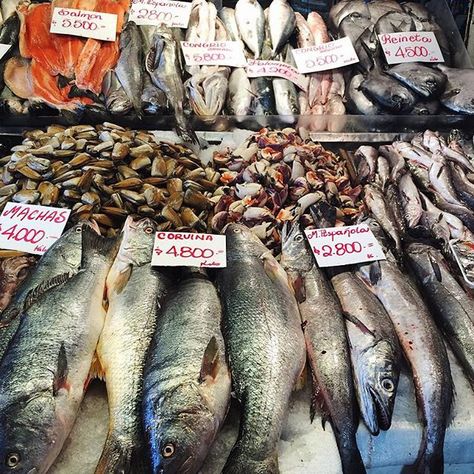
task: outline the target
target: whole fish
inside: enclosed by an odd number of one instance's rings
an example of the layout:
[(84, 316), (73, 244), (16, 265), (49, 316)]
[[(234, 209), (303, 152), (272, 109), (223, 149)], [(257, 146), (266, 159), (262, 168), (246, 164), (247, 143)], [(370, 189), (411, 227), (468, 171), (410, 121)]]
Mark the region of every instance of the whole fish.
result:
[(417, 63), (401, 63), (388, 69), (386, 73), (400, 81), (417, 93), (427, 98), (438, 96), (444, 89), (447, 79), (445, 75), (439, 70)]
[(302, 48), (312, 46), (314, 46), (315, 42), (314, 36), (306, 20), (302, 14), (298, 12), (295, 12), (296, 27), (297, 35), (297, 42), (298, 48)]
[(360, 114), (367, 115), (377, 115), (383, 113), (383, 109), (379, 106), (377, 102), (371, 100), (361, 91), (360, 86), (364, 80), (364, 76), (361, 74), (357, 74), (352, 77), (348, 87), (349, 105), (350, 110)]
[(135, 112), (140, 116), (142, 112), (141, 103), (141, 97), (143, 89), (143, 80), (144, 72), (143, 68), (144, 60), (142, 41), (142, 35), (138, 26), (133, 22), (129, 21), (120, 34), (120, 56), (115, 69), (115, 73), (127, 96), (133, 105)]
[(387, 185), (390, 180), (390, 166), (389, 162), (386, 158), (382, 156), (378, 156), (377, 161), (377, 172), (375, 180), (376, 184), (384, 191)]
[(452, 182), (460, 199), (472, 210), (474, 210), (474, 184), (467, 179), (466, 175), (462, 169), (458, 165), (451, 163), (450, 166)]
[(313, 418), (318, 403), (320, 403), (324, 418), (328, 418), (332, 424), (341, 459), (343, 473), (364, 473), (365, 469), (356, 442), (357, 420), (354, 404), (355, 398), (345, 324), (341, 308), (333, 291), (321, 270), (316, 265), (309, 249), (306, 244), (304, 235), (298, 224), (285, 226), (282, 237), (282, 251), (281, 262), (295, 291), (303, 324), (307, 355), (311, 371), (313, 383), (311, 413)]
[(445, 212), (453, 215), (460, 219), (465, 226), (469, 231), (474, 232), (474, 212), (472, 211), (462, 204), (454, 204), (448, 201), (436, 191), (432, 191), (431, 193), (433, 196), (434, 202), (438, 208)]
[(444, 161), (440, 155), (436, 154), (432, 154), (423, 148), (411, 144), (411, 143), (399, 141), (395, 141), (391, 144), (397, 152), (405, 159), (414, 161), (420, 164), (426, 168), (430, 168), (434, 160)]
[(184, 112), (185, 91), (181, 76), (180, 57), (180, 51), (172, 30), (168, 26), (160, 25), (156, 30), (153, 36), (152, 45), (145, 59), (146, 69), (150, 76), (154, 85), (165, 93), (174, 111), (177, 124), (177, 130), (184, 140), (189, 142), (198, 143), (198, 140), (194, 132), (189, 127)]
[(474, 171), (474, 166), (471, 160), (462, 149), (460, 150), (453, 146), (448, 146), (444, 137), (442, 136), (438, 136), (442, 154), (447, 160), (451, 161), (472, 172)]
[(359, 88), (366, 96), (375, 101), (383, 107), (391, 111), (398, 113), (409, 113), (415, 104), (416, 98), (412, 92), (396, 80), (380, 71), (375, 67), (361, 83)]
[(0, 315), (0, 361), (8, 345), (19, 327), (21, 314), (28, 296), (35, 288), (45, 284), (45, 282), (54, 281), (54, 278), (69, 273), (73, 273), (77, 271), (81, 262), (82, 237), (84, 230), (91, 225), (83, 222), (74, 226), (66, 232), (56, 241), (40, 259), (26, 280), (23, 281), (10, 303)]
[(250, 80), (252, 91), (254, 97), (252, 107), (253, 114), (259, 116), (276, 115), (276, 110), (275, 97), (273, 89), (272, 79), (268, 77), (257, 77)]
[(229, 82), (227, 104), (228, 113), (231, 115), (242, 116), (247, 116), (249, 113), (253, 97), (251, 87), (251, 83), (244, 68), (235, 68), (230, 75)]
[(259, 58), (262, 50), (265, 31), (265, 25), (264, 12), (258, 0), (238, 0), (235, 6), (235, 18), (239, 30), (240, 36), (243, 41), (253, 54), (255, 59)]
[[(17, 290), (21, 283), (27, 278), (31, 268), (36, 261), (34, 257), (18, 256), (20, 257), (13, 257), (0, 260), (0, 323), (2, 319), (1, 314), (9, 305)], [(0, 335), (2, 331), (0, 328)]]
[(407, 251), (409, 262), (417, 277), (420, 290), (424, 295), (438, 326), (445, 336), (462, 367), (472, 387), (474, 388), (474, 322), (472, 318), (474, 311), (474, 302), (465, 292), (450, 272), (448, 265), (440, 251), (429, 245), (421, 243), (413, 243), (408, 246)]
[(150, 78), (148, 74), (145, 74), (144, 79), (144, 86), (141, 97), (142, 107), (144, 112), (149, 115), (157, 115), (165, 113), (169, 111), (169, 106), (168, 99), (166, 95), (162, 90), (158, 88), (152, 83)]
[(109, 71), (104, 79), (102, 89), (105, 99), (105, 104), (108, 111), (113, 115), (122, 116), (120, 115), (125, 115), (133, 109), (133, 105), (117, 78), (115, 71)]
[(229, 40), (236, 41), (241, 41), (236, 21), (234, 8), (224, 7), (219, 10), (218, 15), (223, 22), (229, 36)]
[(239, 437), (223, 470), (225, 474), (246, 472), (276, 474), (278, 470), (277, 447), (292, 390), (305, 365), (305, 344), (297, 304), (281, 267), (261, 241), (244, 225), (231, 223), (226, 229), (228, 266), (218, 271), (217, 280), (223, 306), (223, 332), (233, 379), (233, 390), (242, 405), (242, 416)]
[(465, 114), (474, 114), (474, 98), (470, 87), (466, 87), (466, 84), (472, 84), (474, 80), (474, 71), (470, 69), (451, 68), (441, 65), (436, 66), (447, 76), (447, 83), (444, 93), (441, 95), (440, 100), (443, 105), (454, 112)]
[(67, 274), (61, 276), (62, 284), (47, 290), (48, 282), (42, 287), (37, 288), (29, 297), (29, 308), (24, 311), (19, 327), (0, 364), (0, 455), (8, 471), (14, 469), (19, 472), (43, 474), (47, 472), (61, 450), (75, 422), (88, 382), (95, 351), (105, 318), (103, 303), (105, 280), (116, 253), (116, 241), (102, 238), (87, 227), (83, 230), (81, 253), (81, 271), (73, 275)]
[(130, 216), (124, 224), (121, 246), (107, 278), (108, 308), (104, 328), (101, 334), (97, 348), (97, 354), (102, 372), (107, 385), (109, 416), (109, 432), (95, 474), (118, 472), (144, 472), (147, 468), (145, 449), (142, 440), (141, 410), (144, 366), (147, 352), (155, 331), (160, 308), (170, 283), (169, 279), (151, 265), (156, 224), (148, 218), (135, 222)]
[(404, 169), (405, 165), (405, 161), (402, 155), (391, 145), (382, 145), (378, 147), (378, 151), (380, 155), (387, 159), (389, 163), (391, 171), (391, 180), (397, 183), (400, 172)]
[(296, 86), (292, 82), (282, 78), (274, 78), (272, 83), (275, 99), (275, 105), (277, 114), (281, 116), (287, 116), (291, 117), (299, 114), (298, 93), (297, 95)]
[(334, 276), (331, 281), (341, 304), (345, 316), (357, 396), (362, 417), (372, 435), (377, 435), (380, 430), (386, 430), (390, 428), (398, 384), (402, 354), (392, 322), (381, 304), (377, 299), (352, 272), (345, 271)]
[(157, 328), (151, 344), (144, 374), (143, 421), (154, 473), (170, 473), (194, 474), (198, 472), (216, 435), (224, 421), (230, 400), (231, 378), (226, 361), (224, 341), (221, 332), (221, 306), (217, 292), (212, 282), (201, 271), (189, 269), (183, 272), (183, 279), (176, 287), (176, 291), (168, 297), (157, 321)]
[(296, 19), (294, 11), (286, 0), (272, 0), (269, 7), (267, 20), (269, 24), (270, 34), (272, 46), (272, 55), (275, 56), (280, 53), (280, 52), (287, 43), (294, 31), (296, 26)]
[(418, 190), (411, 177), (410, 173), (406, 173), (401, 176), (398, 186), (405, 218), (409, 228), (413, 228), (417, 226), (422, 216), (423, 212), (421, 200)]
[[(453, 398), (453, 385), (449, 363), (443, 339), (420, 295), (410, 280), (398, 267), (390, 253), (386, 251), (387, 260), (359, 266), (357, 270), (357, 274), (383, 305), (393, 323), (405, 356), (412, 370), (417, 401), (422, 415), (423, 434), (416, 464), (416, 473), (430, 473), (443, 472), (443, 450), (445, 434)], [(372, 223), (371, 227), (375, 235), (380, 235), (381, 229), (376, 223)]]
[(365, 193), (365, 203), (379, 224), (389, 236), (393, 242), (397, 254), (401, 254), (401, 241), (402, 235), (396, 218), (394, 217), (393, 210), (388, 206), (383, 194), (376, 186), (371, 185), (367, 185), (364, 187)]
[[(427, 234), (431, 233), (431, 237), (442, 242), (447, 246), (451, 237), (451, 232), (450, 227), (442, 211), (436, 208), (423, 193), (419, 193), (421, 200), (423, 212), (420, 222), (421, 226), (427, 230)], [(463, 226), (462, 222), (459, 223)]]
[(370, 182), (374, 179), (377, 169), (378, 152), (376, 148), (366, 145), (361, 145), (356, 151), (354, 155), (354, 160), (356, 164), (356, 168), (357, 176), (359, 182)]
[(456, 190), (453, 184), (450, 169), (447, 163), (443, 161), (434, 161), (429, 170), (429, 177), (432, 188), (446, 201), (451, 204), (462, 206), (462, 204), (457, 195)]

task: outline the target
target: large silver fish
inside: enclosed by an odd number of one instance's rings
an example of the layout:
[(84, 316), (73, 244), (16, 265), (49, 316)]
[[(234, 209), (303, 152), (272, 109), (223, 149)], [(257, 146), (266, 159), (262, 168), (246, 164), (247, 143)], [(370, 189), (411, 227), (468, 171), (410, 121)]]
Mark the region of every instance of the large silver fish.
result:
[(242, 405), (242, 416), (239, 437), (222, 472), (229, 474), (249, 472), (274, 474), (278, 473), (277, 446), (292, 390), (305, 364), (305, 345), (298, 308), (283, 271), (271, 253), (249, 229), (239, 224), (231, 224), (226, 228), (227, 246), (227, 268), (219, 270), (217, 279), (224, 311), (223, 330), (233, 381), (233, 390)]
[(296, 19), (294, 11), (286, 0), (272, 0), (269, 7), (268, 14), (268, 19), (272, 48), (272, 52), (273, 56), (279, 54), (280, 52), (287, 43), (294, 31), (296, 26)]
[(239, 30), (240, 36), (243, 41), (253, 54), (255, 59), (259, 58), (262, 50), (264, 39), (265, 22), (263, 9), (258, 0), (238, 0), (235, 6), (235, 18)]
[(145, 432), (151, 456), (152, 471), (157, 474), (197, 474), (216, 435), (225, 418), (230, 400), (231, 378), (226, 361), (224, 341), (221, 332), (221, 305), (215, 287), (205, 274), (196, 269), (183, 271), (183, 279), (167, 299), (157, 322), (157, 328), (150, 348), (144, 376), (143, 414)]

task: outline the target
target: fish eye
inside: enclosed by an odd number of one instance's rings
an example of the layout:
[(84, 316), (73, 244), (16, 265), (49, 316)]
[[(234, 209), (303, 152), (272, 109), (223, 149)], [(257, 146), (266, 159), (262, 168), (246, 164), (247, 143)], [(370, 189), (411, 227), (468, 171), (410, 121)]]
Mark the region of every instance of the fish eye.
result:
[(402, 98), (398, 95), (393, 95), (392, 97), (393, 101), (398, 103), (402, 101)]
[(233, 229), (233, 232), (236, 233), (240, 233), (241, 231), (241, 229), (240, 228), (237, 228)]
[(144, 230), (146, 234), (152, 234), (153, 232), (153, 228), (149, 226), (147, 226)]
[(19, 454), (17, 453), (11, 453), (7, 454), (5, 462), (6, 466), (10, 468), (15, 468), (19, 463), (21, 459)]
[(392, 380), (388, 378), (384, 378), (383, 380), (382, 378), (381, 384), (383, 389), (388, 392), (393, 392), (395, 388), (394, 384)]
[(298, 242), (302, 242), (304, 238), (302, 234), (298, 234), (295, 238), (295, 241)]
[(175, 453), (175, 446), (171, 443), (167, 443), (162, 449), (162, 455), (164, 458), (168, 458), (172, 457)]
[(82, 231), (82, 226), (77, 226), (75, 230), (76, 233), (81, 233)]

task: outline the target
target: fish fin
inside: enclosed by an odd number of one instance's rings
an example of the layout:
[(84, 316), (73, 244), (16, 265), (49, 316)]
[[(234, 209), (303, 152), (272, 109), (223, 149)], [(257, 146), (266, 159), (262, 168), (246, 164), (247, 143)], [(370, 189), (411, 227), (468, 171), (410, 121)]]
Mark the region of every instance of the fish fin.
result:
[(375, 285), (381, 280), (382, 276), (382, 272), (381, 267), (379, 261), (375, 261), (377, 262), (373, 262), (370, 266), (369, 275), (371, 285)]
[(216, 379), (219, 368), (219, 348), (215, 336), (212, 336), (205, 350), (203, 357), (200, 373), (199, 382), (203, 383), (210, 379), (208, 378)]
[(56, 276), (50, 279), (43, 282), (28, 293), (25, 299), (22, 310), (24, 311), (27, 310), (36, 303), (41, 296), (48, 291), (54, 288), (62, 285), (68, 281), (73, 275), (70, 273), (65, 273)]
[(349, 321), (362, 331), (362, 333), (372, 335), (370, 336), (375, 337), (375, 334), (361, 321), (355, 316), (346, 311), (343, 311), (343, 316)]
[(305, 364), (300, 374), (297, 379), (294, 389), (296, 391), (302, 390), (305, 387), (307, 378), (307, 365)]
[(267, 251), (260, 256), (260, 260), (262, 261), (265, 272), (270, 279), (275, 282), (280, 282), (287, 286), (289, 290), (293, 293), (294, 289), (288, 279), (288, 277), (280, 265), (272, 255), (271, 251)]
[(321, 420), (323, 429), (325, 429), (326, 422), (330, 419), (328, 410), (322, 392), (322, 390), (318, 383), (313, 371), (311, 371), (312, 385), (311, 399), (310, 410), (310, 420), (312, 424), (316, 414), (318, 411), (321, 415)]
[(130, 263), (125, 269), (119, 273), (115, 281), (114, 288), (114, 293), (119, 294), (123, 291), (127, 284), (132, 274), (133, 268), (133, 267)]
[(429, 255), (429, 260), (434, 273), (436, 278), (439, 281), (437, 282), (442, 282), (442, 276), (440, 267), (438, 263)]
[(134, 440), (127, 437), (118, 436), (113, 432), (108, 434), (101, 456), (94, 474), (124, 473), (131, 474), (140, 474), (145, 472), (149, 472), (149, 467), (147, 463), (144, 446)]
[(59, 351), (57, 364), (57, 368), (54, 374), (53, 385), (53, 395), (56, 397), (61, 389), (65, 389), (69, 392), (70, 386), (67, 379), (69, 371), (68, 366), (67, 357), (65, 348), (64, 343), (62, 343)]

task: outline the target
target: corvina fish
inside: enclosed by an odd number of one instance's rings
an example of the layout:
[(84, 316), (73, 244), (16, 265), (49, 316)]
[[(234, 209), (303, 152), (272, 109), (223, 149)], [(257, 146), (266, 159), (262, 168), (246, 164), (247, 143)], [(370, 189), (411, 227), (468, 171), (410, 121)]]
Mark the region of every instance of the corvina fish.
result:
[(359, 87), (362, 92), (371, 99), (375, 101), (388, 110), (398, 113), (409, 113), (415, 104), (416, 98), (414, 94), (396, 80), (374, 68), (361, 83)]
[(401, 230), (399, 227), (398, 223), (393, 214), (393, 210), (388, 206), (383, 194), (376, 186), (371, 185), (367, 185), (364, 187), (365, 193), (365, 203), (379, 224), (389, 236), (393, 242), (397, 255), (400, 255), (402, 250), (401, 243)]
[(294, 11), (286, 0), (272, 0), (268, 12), (268, 18), (272, 48), (273, 57), (279, 54), (290, 38), (294, 31), (296, 26), (296, 19)]
[(402, 63), (388, 69), (386, 73), (393, 77), (394, 77), (419, 94), (427, 98), (439, 95), (445, 88), (447, 78), (441, 71), (418, 63)]
[(330, 279), (340, 301), (346, 320), (346, 326), (349, 339), (350, 351), (357, 396), (362, 417), (372, 435), (377, 435), (380, 430), (386, 430), (390, 428), (400, 372), (400, 367), (402, 356), (401, 349), (392, 322), (381, 304), (378, 300), (352, 272), (344, 271)]
[(227, 107), (229, 115), (244, 116), (249, 115), (249, 111), (252, 103), (253, 96), (251, 88), (251, 83), (244, 68), (235, 68), (232, 72), (229, 79), (229, 86), (227, 102)]
[(217, 279), (223, 307), (223, 330), (233, 381), (233, 389), (242, 406), (242, 416), (239, 436), (223, 471), (226, 474), (261, 473), (278, 474), (277, 446), (287, 411), (291, 393), (305, 365), (305, 345), (297, 303), (282, 269), (271, 253), (247, 227), (232, 223), (226, 228), (228, 266), (218, 272)]
[(422, 216), (423, 211), (421, 201), (418, 190), (411, 177), (410, 173), (406, 173), (401, 176), (398, 185), (405, 219), (409, 228), (413, 228), (417, 226)]
[[(357, 274), (382, 303), (393, 323), (405, 356), (412, 370), (417, 401), (422, 415), (423, 434), (416, 464), (416, 473), (442, 473), (444, 464), (443, 445), (453, 399), (453, 383), (444, 341), (420, 295), (410, 280), (398, 267), (389, 251), (385, 248), (386, 260), (358, 267)], [(380, 241), (381, 230), (377, 223), (372, 222), (370, 227)]]
[(44, 292), (48, 282), (34, 291), (29, 298), (29, 309), (25, 310), (19, 327), (0, 364), (0, 455), (3, 466), (0, 472), (46, 473), (58, 455), (73, 426), (88, 383), (96, 346), (103, 327), (105, 316), (103, 300), (106, 277), (117, 251), (116, 240), (102, 238), (86, 227), (82, 239), (80, 271), (74, 275), (67, 274), (60, 276), (64, 283)]
[(221, 318), (221, 306), (217, 292), (212, 282), (198, 270), (186, 269), (183, 273), (183, 279), (177, 286), (175, 292), (168, 296), (157, 322), (157, 328), (150, 348), (145, 370), (143, 406), (144, 428), (150, 451), (153, 472), (165, 474), (194, 474), (198, 472), (216, 435), (224, 421), (230, 400), (231, 378), (226, 362), (224, 341), (220, 330)]
[(235, 17), (241, 38), (253, 54), (255, 59), (259, 58), (263, 47), (265, 24), (264, 12), (258, 0), (238, 0), (235, 6)]
[(140, 116), (142, 112), (141, 101), (141, 97), (143, 89), (143, 80), (144, 72), (143, 68), (144, 60), (142, 40), (142, 35), (138, 26), (133, 22), (129, 21), (120, 34), (120, 56), (116, 66), (115, 71), (117, 77), (129, 99), (132, 103), (136, 113)]
[[(34, 257), (19, 256), (0, 260), (0, 325), (2, 321), (1, 312), (7, 308), (21, 283), (26, 279), (29, 273), (29, 269), (33, 266), (36, 261)], [(2, 334), (2, 330), (0, 327), (0, 334)], [(0, 353), (0, 360), (1, 358), (1, 351)]]
[(291, 228), (287, 224), (282, 235), (282, 253), (281, 262), (295, 291), (303, 324), (307, 355), (311, 371), (313, 384), (311, 411), (311, 417), (315, 415), (316, 407), (319, 403), (323, 411), (323, 422), (327, 417), (331, 422), (340, 454), (343, 472), (348, 474), (363, 473), (365, 469), (356, 443), (357, 417), (355, 411), (355, 398), (345, 324), (343, 314), (337, 298), (321, 270), (316, 266), (303, 234), (297, 223)]
[(45, 282), (53, 282), (54, 278), (67, 273), (73, 273), (78, 270), (81, 262), (83, 231), (91, 225), (83, 222), (74, 226), (66, 232), (53, 244), (37, 263), (28, 277), (20, 286), (11, 302), (0, 316), (0, 361), (11, 339), (15, 334), (20, 323), (20, 316), (29, 294), (37, 287), (45, 284)]
[(443, 105), (454, 112), (465, 114), (474, 114), (474, 95), (471, 87), (467, 87), (465, 86), (474, 83), (474, 70), (468, 69), (451, 68), (441, 65), (436, 66), (447, 76), (447, 84), (444, 93), (441, 95), (440, 100)]
[(144, 368), (147, 352), (155, 331), (160, 308), (170, 283), (169, 279), (151, 265), (156, 225), (148, 218), (135, 222), (131, 216), (125, 221), (121, 245), (117, 256), (108, 275), (106, 284), (109, 303), (104, 327), (97, 348), (97, 353), (102, 374), (106, 379), (109, 407), (109, 432), (95, 474), (142, 472), (147, 471), (146, 452), (143, 442), (141, 411)]
[(199, 143), (196, 135), (189, 129), (184, 112), (185, 91), (181, 76), (180, 59), (180, 53), (178, 45), (171, 29), (161, 24), (156, 30), (153, 36), (152, 45), (145, 59), (146, 69), (150, 76), (154, 85), (163, 91), (166, 95), (175, 113), (178, 131), (184, 140), (188, 142)]
[(410, 264), (417, 277), (420, 290), (424, 295), (438, 326), (444, 334), (457, 358), (461, 364), (470, 383), (474, 387), (474, 323), (471, 318), (474, 313), (474, 302), (465, 292), (450, 272), (448, 265), (440, 251), (429, 245), (421, 243), (413, 243), (408, 246), (407, 253)]

